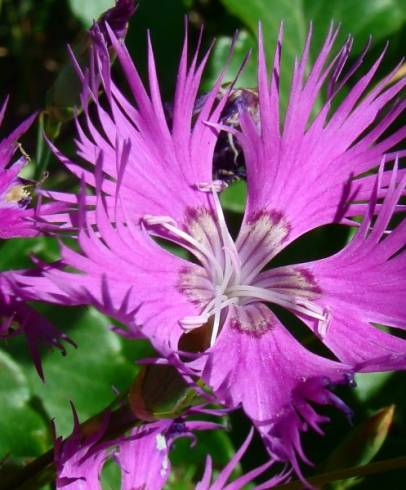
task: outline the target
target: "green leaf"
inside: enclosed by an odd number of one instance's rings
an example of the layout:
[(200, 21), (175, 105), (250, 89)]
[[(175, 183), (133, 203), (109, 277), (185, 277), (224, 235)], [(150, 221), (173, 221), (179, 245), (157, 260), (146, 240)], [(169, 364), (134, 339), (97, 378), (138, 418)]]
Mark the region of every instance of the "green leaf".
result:
[(24, 458), (36, 456), (40, 454), (46, 449), (48, 444), (47, 429), (46, 423), (42, 418), (30, 405), (31, 394), (27, 378), (20, 366), (4, 351), (0, 349), (0, 405), (1, 409), (0, 426), (0, 460), (9, 454), (13, 458)]
[[(335, 470), (352, 466), (359, 466), (364, 465), (370, 462), (381, 448), (388, 434), (388, 431), (392, 423), (395, 409), (394, 405), (382, 409), (374, 415), (370, 417), (352, 429), (347, 437), (332, 453), (323, 467), (323, 471), (328, 471)], [(326, 490), (344, 490), (354, 485), (359, 479), (347, 479), (328, 484), (323, 487)]]
[(314, 35), (315, 46), (313, 52), (321, 46), (324, 36), (329, 24), (333, 20), (342, 24), (339, 38), (342, 42), (349, 33), (354, 37), (354, 42), (353, 53), (359, 53), (367, 41), (369, 36), (373, 35), (374, 42), (387, 39), (388, 36), (399, 30), (406, 19), (406, 2), (402, 0), (358, 0), (355, 2), (352, 0), (334, 0), (326, 2), (319, 2), (312, 0), (304, 0), (303, 6), (307, 21), (313, 20), (315, 26)]
[[(380, 473), (386, 473), (393, 470), (406, 469), (406, 456), (401, 456), (399, 457), (393, 458), (371, 463), (361, 466), (353, 467), (331, 471), (327, 473), (320, 474), (306, 479), (310, 488), (320, 488), (324, 484), (346, 478), (350, 478), (358, 476), (374, 475)], [(273, 487), (273, 490), (303, 490), (303, 482), (298, 480), (293, 480), (293, 481)], [(374, 486), (374, 488), (381, 488), (381, 486)], [(403, 479), (401, 480), (403, 484)]]
[(258, 29), (258, 22), (261, 21), (263, 27), (264, 43), (267, 49), (268, 61), (272, 60), (277, 39), (280, 24), (283, 19), (285, 32), (283, 46), (283, 56), (280, 87), (282, 106), (286, 105), (290, 80), (289, 74), (295, 57), (300, 53), (306, 36), (307, 22), (304, 16), (303, 8), (301, 0), (281, 0), (277, 2), (264, 0), (249, 0), (242, 2), (239, 0), (221, 0), (224, 5), (231, 13), (239, 18), (249, 29), (256, 37)]
[(290, 81), (290, 75), (295, 57), (301, 53), (310, 22), (313, 21), (313, 33), (311, 53), (313, 60), (320, 50), (327, 31), (332, 20), (341, 24), (340, 34), (336, 46), (341, 44), (350, 32), (355, 39), (352, 55), (359, 53), (372, 32), (375, 42), (386, 38), (390, 35), (399, 30), (406, 18), (406, 2), (397, 0), (333, 0), (327, 1), (305, 0), (247, 0), (243, 2), (239, 0), (220, 0), (228, 11), (240, 19), (243, 24), (256, 36), (259, 20), (263, 24), (264, 42), (266, 47), (268, 60), (272, 60), (280, 23), (284, 22), (284, 36), (282, 54), (282, 71), (280, 88), (281, 94), (282, 108), (286, 105)]
[(97, 19), (103, 12), (113, 7), (115, 2), (112, 0), (93, 0), (89, 1), (77, 0), (69, 0), (69, 4), (72, 11), (82, 22), (86, 27), (90, 27), (93, 21)]
[(393, 372), (380, 372), (376, 373), (364, 373), (356, 374), (355, 379), (357, 387), (355, 393), (358, 399), (363, 402), (367, 402), (381, 391), (383, 386), (390, 380), (393, 375)]
[(240, 180), (233, 183), (221, 193), (221, 203), (224, 209), (234, 212), (241, 213), (244, 211), (245, 207), (247, 189), (245, 181)]
[(112, 460), (108, 460), (103, 468), (101, 476), (102, 488), (104, 490), (114, 490), (120, 488), (121, 474), (119, 467), (116, 462)]
[(48, 237), (37, 237), (35, 238), (22, 238), (2, 241), (0, 248), (0, 270), (16, 269), (21, 268), (28, 268), (33, 266), (30, 256), (33, 255), (45, 261), (51, 262), (57, 260), (59, 257), (59, 248), (55, 239)]
[[(246, 30), (242, 30), (239, 34), (234, 46), (233, 52), (228, 69), (225, 75), (224, 83), (233, 82), (247, 54), (252, 50), (252, 53), (236, 83), (236, 87), (242, 87), (247, 88), (256, 87), (257, 83), (256, 46), (255, 37)], [(210, 59), (204, 80), (203, 91), (207, 91), (212, 87), (221, 71), (223, 70), (230, 53), (232, 38), (227, 36), (221, 36), (217, 40)]]
[[(78, 345), (78, 349), (68, 348), (67, 357), (62, 357), (59, 352), (54, 351), (44, 358), (43, 363), (46, 382), (42, 384), (34, 370), (30, 370), (30, 376), (33, 392), (40, 398), (48, 415), (55, 418), (58, 434), (65, 436), (72, 431), (72, 417), (69, 402), (72, 401), (82, 421), (99, 412), (112, 402), (115, 397), (113, 388), (124, 390), (129, 386), (136, 372), (136, 366), (125, 358), (122, 352), (122, 344), (117, 334), (109, 331), (110, 321), (99, 313), (92, 309), (88, 309), (74, 321), (74, 326), (68, 331), (69, 335)], [(70, 311), (66, 312), (69, 318)], [(63, 325), (57, 325), (63, 329)]]

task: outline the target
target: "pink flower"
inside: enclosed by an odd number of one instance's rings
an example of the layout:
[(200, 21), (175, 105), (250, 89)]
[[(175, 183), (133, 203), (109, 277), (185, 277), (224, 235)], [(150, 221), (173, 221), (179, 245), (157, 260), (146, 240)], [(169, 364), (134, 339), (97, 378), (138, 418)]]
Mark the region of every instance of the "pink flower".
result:
[[(30, 184), (19, 177), (19, 173), (28, 162), (28, 157), (24, 154), (12, 164), (11, 160), (19, 147), (18, 140), (28, 129), (35, 118), (34, 114), (25, 121), (7, 137), (0, 141), (0, 239), (5, 239), (36, 236), (50, 227), (45, 221), (45, 216), (49, 219), (52, 213), (56, 212), (60, 213), (66, 205), (58, 203), (51, 203), (35, 209), (30, 207), (31, 201)], [(25, 272), (6, 271), (0, 273), (0, 339), (23, 333), (27, 339), (30, 352), (39, 375), (43, 378), (43, 373), (40, 360), (39, 344), (44, 343), (59, 348), (64, 354), (65, 350), (61, 342), (64, 339), (69, 341), (68, 337), (60, 332), (23, 300), (23, 292), (17, 284), (17, 278), (21, 274), (24, 278)], [(0, 125), (3, 120), (7, 104), (7, 99), (0, 110)], [(30, 299), (36, 299), (35, 294), (31, 294)]]
[(188, 420), (185, 416), (174, 419), (164, 419), (135, 427), (126, 435), (122, 435), (115, 439), (109, 438), (109, 424), (124, 424), (123, 418), (136, 424), (123, 406), (122, 412), (106, 413), (98, 419), (98, 430), (93, 430), (96, 425), (93, 421), (89, 428), (94, 431), (92, 435), (86, 434), (86, 427), (81, 427), (74, 410), (74, 429), (71, 435), (64, 440), (58, 437), (55, 441), (55, 463), (57, 471), (56, 485), (58, 489), (71, 490), (98, 490), (102, 488), (100, 478), (102, 469), (108, 459), (114, 459), (120, 467), (121, 473), (121, 490), (131, 490), (135, 488), (143, 488), (151, 490), (159, 490), (163, 488), (171, 473), (171, 464), (169, 458), (169, 453), (172, 445), (179, 438), (190, 438), (193, 446), (195, 442), (195, 431), (221, 429), (221, 424), (205, 420)]
[[(33, 218), (35, 210), (27, 208), (31, 201), (29, 186), (24, 183), (18, 176), (21, 170), (27, 163), (27, 157), (23, 155), (16, 162), (12, 163), (10, 161), (18, 148), (18, 140), (31, 125), (35, 117), (35, 114), (25, 121), (7, 137), (0, 141), (0, 239), (24, 236), (32, 236), (36, 234), (35, 222)], [(5, 113), (7, 105), (7, 99), (0, 110), (0, 124), (2, 123)]]
[[(164, 357), (185, 350), (179, 359), (197, 376), (202, 377), (223, 403), (232, 408), (241, 406), (260, 431), (274, 460), (289, 461), (300, 475), (299, 460), (306, 461), (299, 435), (310, 427), (321, 433), (321, 424), (328, 419), (318, 414), (314, 406), (332, 404), (346, 411), (342, 402), (330, 391), (335, 384), (348, 382), (355, 371), (405, 368), (406, 341), (373, 327), (374, 322), (403, 329), (406, 324), (406, 312), (401, 303), (406, 288), (405, 224), (399, 225), (389, 236), (384, 235), (393, 212), (403, 209), (396, 204), (405, 187), (405, 171), (381, 167), (377, 177), (366, 172), (378, 168), (383, 158), (390, 164), (398, 154), (391, 150), (406, 136), (404, 127), (388, 136), (385, 132), (406, 105), (395, 100), (406, 80), (387, 86), (391, 74), (369, 89), (383, 54), (332, 111), (331, 106), (344, 83), (355, 74), (362, 58), (342, 76), (350, 45), (349, 40), (329, 64), (327, 60), (338, 32), (332, 28), (309, 74), (305, 76), (311, 37), (310, 32), (301, 58), (294, 67), (289, 103), (283, 123), (279, 111), (279, 72), (282, 43), (281, 32), (269, 81), (260, 32), (258, 74), (259, 122), (243, 110), (240, 115), (240, 129), (221, 125), (221, 115), (228, 96), (219, 97), (223, 74), (204, 99), (198, 116), (193, 112), (208, 53), (199, 62), (197, 51), (188, 65), (188, 39), (184, 44), (178, 72), (171, 126), (165, 118), (152, 49), (149, 42), (149, 88), (145, 88), (124, 45), (109, 33), (136, 105), (131, 104), (112, 81), (104, 45), (98, 46), (97, 69), (106, 93), (106, 107), (88, 85), (96, 75), (84, 76), (83, 100), (93, 97), (96, 117), (85, 107), (85, 128), (78, 122), (78, 156), (86, 161), (85, 167), (71, 161), (55, 150), (64, 165), (95, 190), (95, 196), (83, 197), (78, 217), (80, 253), (63, 246), (63, 261), (79, 273), (56, 271), (43, 280), (53, 282), (46, 299), (92, 304), (125, 323), (133, 334), (146, 336)], [(221, 130), (231, 131), (243, 150), (247, 171), (248, 198), (244, 218), (236, 241), (229, 233), (219, 198), (225, 183), (213, 179), (213, 153)], [(336, 255), (319, 261), (267, 269), (276, 255), (304, 233), (328, 223), (354, 224), (354, 217), (364, 214), (364, 220), (352, 242)], [(299, 343), (272, 311), (272, 305), (283, 307), (302, 320), (332, 352), (331, 359), (316, 355)], [(160, 240), (173, 242), (194, 256), (194, 262), (174, 255), (160, 246)], [(312, 120), (316, 98), (325, 85), (329, 98)], [(75, 203), (75, 195), (48, 193), (63, 202)], [(378, 117), (389, 104), (393, 104), (384, 117)]]
[[(31, 206), (33, 183), (24, 180), (18, 175), (30, 159), (21, 148), (18, 140), (29, 128), (35, 119), (36, 113), (22, 123), (8, 136), (0, 141), (0, 239), (35, 236), (49, 230), (50, 226), (46, 220), (51, 220), (51, 216), (55, 213), (59, 213), (67, 207), (63, 203), (50, 203), (42, 206), (38, 205), (35, 209)], [(8, 98), (0, 109), (0, 126), (5, 114)], [(11, 161), (14, 155), (19, 148), (22, 154), (15, 162)]]

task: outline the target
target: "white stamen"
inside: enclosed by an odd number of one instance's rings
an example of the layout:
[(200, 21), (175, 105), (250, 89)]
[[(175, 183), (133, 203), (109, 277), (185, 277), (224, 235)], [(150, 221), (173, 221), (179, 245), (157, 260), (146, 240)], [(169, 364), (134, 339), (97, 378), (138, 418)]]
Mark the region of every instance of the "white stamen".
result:
[(160, 451), (166, 449), (167, 447), (165, 436), (162, 434), (157, 434), (156, 437), (156, 448)]
[[(144, 215), (143, 220), (150, 225), (162, 225), (164, 228), (183, 240), (192, 245), (191, 252), (193, 253), (201, 260), (205, 258), (208, 262), (208, 266), (212, 265), (215, 269), (218, 277), (222, 277), (222, 268), (217, 259), (210, 250), (202, 245), (189, 234), (177, 227), (176, 221), (169, 217), (165, 216), (158, 216)], [(196, 255), (196, 251), (201, 253), (197, 254)]]
[(326, 309), (324, 310), (325, 320), (321, 321), (318, 322), (317, 326), (317, 330), (319, 335), (322, 340), (326, 337), (328, 329), (330, 325), (331, 321), (331, 313)]
[(194, 329), (205, 324), (209, 319), (210, 317), (206, 315), (200, 315), (198, 316), (188, 316), (183, 318), (179, 322), (184, 330), (189, 331)]
[(143, 221), (147, 224), (151, 226), (158, 225), (162, 225), (164, 226), (168, 224), (172, 224), (172, 225), (176, 226), (176, 221), (172, 218), (168, 216), (160, 216), (148, 215), (144, 215), (143, 217)]
[(239, 286), (234, 286), (228, 289), (228, 293), (238, 297), (259, 299), (265, 301), (277, 304), (284, 307), (306, 315), (325, 322), (326, 317), (322, 309), (316, 305), (305, 300), (301, 297), (294, 296), (290, 294), (284, 294), (254, 286), (246, 285), (237, 285)]
[(221, 180), (215, 180), (211, 182), (206, 182), (198, 183), (196, 186), (197, 189), (203, 192), (214, 192), (218, 193), (223, 191), (224, 189), (228, 187), (227, 183)]
[(211, 347), (214, 343), (218, 333), (220, 324), (221, 306), (222, 301), (223, 297), (221, 294), (220, 288), (216, 287), (216, 295), (215, 300), (216, 298), (214, 309), (214, 318), (211, 337), (210, 345)]
[[(325, 335), (330, 322), (330, 314), (311, 300), (314, 296), (306, 280), (298, 286), (296, 275), (287, 274), (286, 280), (281, 282), (281, 277), (275, 275), (273, 283), (263, 285), (252, 283), (269, 260), (269, 254), (253, 256), (249, 251), (261, 246), (264, 239), (278, 244), (286, 233), (287, 225), (280, 225), (278, 229), (269, 217), (268, 221), (263, 219), (254, 230), (253, 242), (241, 255), (229, 232), (217, 193), (224, 189), (226, 185), (220, 181), (196, 184), (199, 190), (212, 193), (213, 213), (203, 209), (191, 218), (184, 230), (179, 227), (174, 219), (168, 216), (156, 216), (146, 215), (143, 220), (147, 226), (161, 226), (171, 235), (182, 241), (183, 246), (196, 256), (205, 270), (199, 273), (192, 270), (186, 273), (183, 280), (189, 296), (203, 306), (198, 315), (184, 317), (179, 323), (186, 333), (193, 330), (211, 322), (211, 335), (210, 346), (213, 346), (221, 330), (221, 319), (223, 310), (233, 305), (245, 306), (259, 301), (274, 303), (294, 312), (317, 320), (317, 326), (320, 337)], [(193, 286), (198, 290), (204, 289), (208, 295), (202, 300), (200, 296), (193, 297)], [(272, 230), (271, 236), (267, 235), (267, 229)], [(159, 231), (154, 231), (159, 235)]]

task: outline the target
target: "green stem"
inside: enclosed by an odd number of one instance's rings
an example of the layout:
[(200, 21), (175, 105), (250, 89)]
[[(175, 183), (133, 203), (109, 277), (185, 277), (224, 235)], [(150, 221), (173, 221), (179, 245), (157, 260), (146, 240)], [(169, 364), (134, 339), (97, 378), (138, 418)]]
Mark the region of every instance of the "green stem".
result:
[[(307, 480), (308, 484), (315, 488), (321, 487), (323, 485), (333, 481), (342, 480), (354, 477), (364, 476), (398, 469), (406, 467), (406, 456), (402, 456), (396, 458), (375, 462), (360, 466), (336, 470), (312, 477)], [(300, 481), (294, 481), (276, 487), (272, 490), (302, 490), (308, 488)]]

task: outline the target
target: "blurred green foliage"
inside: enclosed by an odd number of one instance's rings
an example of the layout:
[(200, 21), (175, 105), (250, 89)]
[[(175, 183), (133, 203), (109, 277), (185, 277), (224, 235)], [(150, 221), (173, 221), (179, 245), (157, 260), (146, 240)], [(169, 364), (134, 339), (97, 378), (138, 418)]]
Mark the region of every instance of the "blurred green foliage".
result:
[[(390, 44), (383, 68), (393, 67), (400, 59), (405, 44), (406, 0), (142, 0), (128, 31), (127, 43), (141, 72), (145, 76), (146, 58), (146, 28), (151, 30), (163, 95), (170, 101), (175, 82), (175, 75), (184, 32), (184, 14), (189, 15), (189, 30), (192, 41), (196, 40), (200, 26), (205, 25), (205, 47), (215, 35), (217, 39), (205, 76), (204, 89), (208, 88), (224, 65), (235, 29), (240, 31), (227, 79), (232, 81), (248, 49), (254, 51), (238, 82), (239, 86), (256, 87), (256, 41), (258, 20), (262, 23), (268, 56), (271, 62), (280, 21), (284, 21), (282, 92), (284, 105), (287, 101), (291, 66), (295, 57), (300, 54), (309, 24), (313, 20), (312, 60), (316, 56), (332, 20), (341, 23), (340, 42), (350, 33), (355, 37), (353, 57), (359, 54), (371, 33), (375, 44), (366, 60), (367, 67), (389, 39)], [(136, 372), (135, 360), (151, 354), (149, 345), (124, 339), (109, 330), (110, 321), (91, 309), (63, 310), (47, 306), (43, 311), (78, 344), (78, 349), (69, 348), (65, 359), (57, 352), (44, 352), (45, 385), (37, 378), (22, 337), (1, 343), (0, 358), (0, 459), (7, 456), (6, 469), (35, 457), (51, 445), (50, 420), (55, 418), (59, 434), (67, 435), (72, 426), (69, 401), (73, 401), (82, 420), (98, 412), (114, 398), (113, 387), (121, 391), (129, 385)], [(74, 42), (91, 21), (112, 4), (112, 0), (83, 1), (75, 0), (2, 0), (0, 6), (0, 100), (10, 93), (11, 102), (1, 133), (5, 134), (27, 115), (44, 107), (47, 93), (66, 60), (66, 44)], [(406, 419), (403, 376), (396, 374), (369, 374), (358, 376), (358, 389), (339, 390), (339, 394), (354, 410), (354, 419), (359, 424), (377, 410), (393, 402), (397, 407), (392, 428), (379, 453), (381, 459), (404, 454), (406, 439)], [(231, 415), (231, 432), (202, 435), (195, 449), (191, 450), (187, 442), (177, 443), (173, 457), (177, 479), (172, 478), (170, 489), (190, 488), (196, 472), (201, 471), (205, 454), (210, 452), (221, 467), (244, 439), (248, 426), (243, 414)], [(46, 260), (58, 259), (58, 246), (52, 238), (7, 241), (0, 244), (0, 265), (2, 270), (30, 266), (29, 253)], [(305, 438), (306, 451), (318, 468), (339, 445), (350, 430), (348, 422), (340, 414), (328, 409), (331, 420), (325, 439), (310, 433)], [(319, 256), (339, 248), (346, 240), (348, 232), (335, 229), (324, 229), (294, 245), (281, 260), (289, 261), (307, 253)], [(222, 195), (223, 204), (229, 212), (229, 219), (238, 226), (245, 202), (245, 184), (238, 181)], [(359, 490), (388, 488), (401, 489), (405, 474), (398, 471), (355, 482), (353, 488)], [(72, 181), (51, 157), (47, 188), (72, 188)], [(245, 471), (266, 459), (261, 444), (257, 439), (242, 462)], [(56, 144), (68, 153), (72, 151), (73, 124), (66, 123)], [(34, 127), (22, 142), (34, 156), (40, 141)], [(117, 488), (118, 474), (112, 463), (105, 471), (105, 488)], [(33, 161), (32, 174), (39, 162)], [(318, 345), (309, 345), (316, 352)]]

